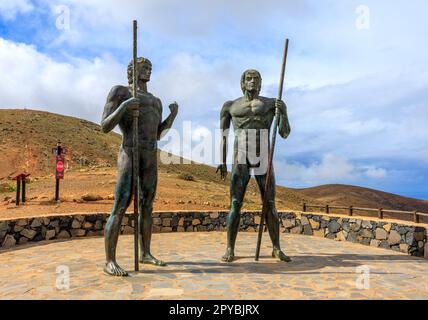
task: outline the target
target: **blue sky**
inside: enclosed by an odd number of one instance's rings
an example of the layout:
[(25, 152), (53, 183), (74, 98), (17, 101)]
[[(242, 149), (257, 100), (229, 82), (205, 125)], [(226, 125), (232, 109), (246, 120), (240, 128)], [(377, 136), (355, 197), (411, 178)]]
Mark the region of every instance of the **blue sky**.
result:
[[(275, 165), (278, 183), (293, 187), (304, 187), (330, 183), (343, 183), (364, 186), (428, 200), (428, 67), (426, 61), (428, 46), (426, 42), (428, 1), (349, 0), (303, 1), (224, 1), (154, 1), (93, 1), (0, 0), (0, 109), (10, 107), (40, 109), (84, 118), (99, 123), (106, 96), (112, 85), (126, 82), (126, 66), (130, 59), (132, 50), (131, 21), (139, 19), (139, 53), (152, 59), (154, 67), (150, 90), (162, 99), (165, 106), (176, 99), (181, 107), (175, 127), (180, 128), (183, 121), (190, 121), (198, 133), (218, 128), (219, 111), (223, 102), (240, 96), (239, 78), (244, 69), (257, 68), (263, 76), (263, 95), (276, 97), (284, 38), (291, 38), (284, 97), (287, 104), (292, 130), (289, 139), (278, 141)], [(69, 12), (69, 28), (60, 23)]]

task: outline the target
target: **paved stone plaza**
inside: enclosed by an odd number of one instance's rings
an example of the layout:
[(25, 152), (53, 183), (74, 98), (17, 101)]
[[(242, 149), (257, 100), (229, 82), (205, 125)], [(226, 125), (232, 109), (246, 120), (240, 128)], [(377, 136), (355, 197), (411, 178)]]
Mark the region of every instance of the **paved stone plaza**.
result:
[[(153, 253), (169, 263), (167, 267), (141, 266), (142, 271), (137, 274), (133, 273), (133, 236), (121, 236), (118, 249), (118, 261), (132, 274), (126, 278), (115, 278), (103, 274), (104, 238), (85, 238), (60, 242), (46, 242), (18, 247), (13, 250), (0, 250), (0, 299), (7, 299), (428, 299), (428, 260), (413, 257), (397, 252), (357, 244), (301, 235), (282, 235), (282, 246), (293, 259), (291, 263), (282, 263), (270, 258), (270, 242), (266, 232), (263, 240), (261, 260), (256, 263), (253, 258), (256, 241), (256, 233), (242, 232), (238, 235), (237, 252), (238, 260), (231, 264), (222, 263), (220, 259), (225, 249), (226, 234), (222, 232), (166, 233), (153, 235)], [(364, 282), (362, 272), (368, 271), (364, 265), (370, 268), (369, 282)], [(70, 289), (60, 289), (67, 285), (65, 273), (69, 269)], [(364, 284), (369, 284), (369, 289), (362, 289)]]

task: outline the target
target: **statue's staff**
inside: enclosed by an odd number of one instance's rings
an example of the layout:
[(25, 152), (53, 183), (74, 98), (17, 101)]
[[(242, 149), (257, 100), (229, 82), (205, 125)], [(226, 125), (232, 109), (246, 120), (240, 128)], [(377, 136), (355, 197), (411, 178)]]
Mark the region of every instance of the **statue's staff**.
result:
[[(278, 128), (279, 118), (279, 111), (276, 106), (275, 114), (275, 118), (273, 130), (272, 135), (272, 140), (270, 148), (269, 146), (268, 159), (268, 164), (265, 185), (264, 191), (262, 211), (259, 228), (255, 259), (257, 262), (259, 259), (261, 242), (264, 226), (264, 221), (267, 213), (268, 207), (268, 193), (270, 192), (270, 188), (272, 179), (273, 158), (276, 141), (276, 137)], [(282, 100), (283, 87), (285, 72), (288, 51), (288, 47), (289, 39), (286, 39), (285, 44), (283, 56), (282, 67), (280, 81), (278, 96), (278, 100)]]
[[(139, 182), (139, 158), (138, 135), (138, 127), (139, 109), (133, 110), (133, 178), (132, 183), (134, 200), (133, 201), (134, 205), (134, 261), (135, 271), (139, 271)], [(133, 91), (133, 97), (138, 98), (137, 55), (137, 22), (135, 19), (133, 22)]]

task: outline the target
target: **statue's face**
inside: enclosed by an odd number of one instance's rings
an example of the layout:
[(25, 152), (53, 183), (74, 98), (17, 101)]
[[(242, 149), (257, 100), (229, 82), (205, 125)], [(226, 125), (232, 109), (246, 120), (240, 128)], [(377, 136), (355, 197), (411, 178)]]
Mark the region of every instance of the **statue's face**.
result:
[(245, 74), (244, 81), (244, 86), (246, 91), (255, 91), (259, 89), (261, 80), (258, 74), (250, 71)]
[(146, 82), (150, 80), (152, 69), (152, 68), (151, 64), (145, 63), (139, 63), (138, 65), (139, 71), (138, 69), (138, 74), (139, 80), (144, 81)]

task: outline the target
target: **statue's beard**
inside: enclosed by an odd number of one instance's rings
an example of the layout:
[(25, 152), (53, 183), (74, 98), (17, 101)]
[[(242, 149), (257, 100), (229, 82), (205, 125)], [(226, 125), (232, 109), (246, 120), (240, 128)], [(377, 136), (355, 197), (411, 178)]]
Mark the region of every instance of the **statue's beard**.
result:
[(141, 77), (138, 79), (138, 83), (143, 82), (149, 82), (150, 81), (150, 77)]

